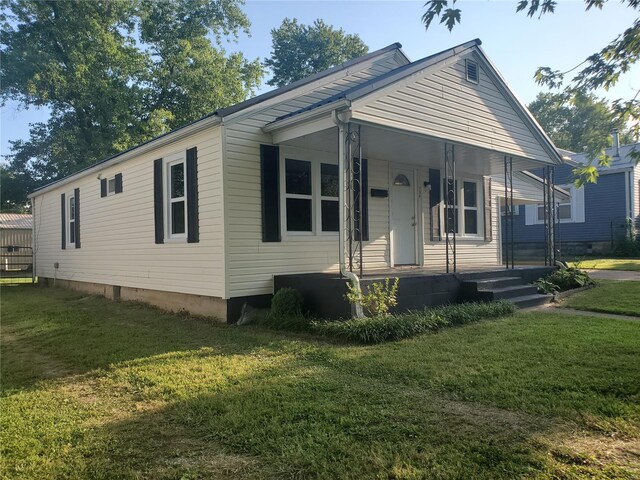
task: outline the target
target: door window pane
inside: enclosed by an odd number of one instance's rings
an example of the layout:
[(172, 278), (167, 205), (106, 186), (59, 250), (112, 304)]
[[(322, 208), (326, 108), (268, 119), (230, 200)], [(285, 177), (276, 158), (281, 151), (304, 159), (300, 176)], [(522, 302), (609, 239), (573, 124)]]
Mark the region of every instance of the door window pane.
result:
[(322, 200), (321, 205), (321, 209), (322, 231), (329, 232), (335, 232), (339, 231), (339, 202), (331, 200)]
[(464, 213), (465, 221), (464, 226), (465, 234), (478, 234), (477, 215), (477, 210), (465, 210)]
[(321, 196), (326, 197), (339, 197), (338, 186), (338, 165), (324, 164), (324, 162), (321, 166)]
[(180, 163), (172, 165), (171, 166), (170, 170), (171, 174), (171, 198), (179, 198), (184, 196), (184, 163)]
[(312, 191), (311, 182), (311, 162), (290, 159), (286, 159), (285, 165), (286, 187), (286, 193), (290, 194), (311, 195)]
[(477, 207), (477, 184), (473, 182), (464, 182), (463, 186), (464, 192), (464, 206), (469, 207)]
[(311, 199), (286, 198), (286, 211), (287, 231), (312, 232), (312, 203)]
[(185, 234), (185, 201), (178, 201), (171, 204), (171, 234)]

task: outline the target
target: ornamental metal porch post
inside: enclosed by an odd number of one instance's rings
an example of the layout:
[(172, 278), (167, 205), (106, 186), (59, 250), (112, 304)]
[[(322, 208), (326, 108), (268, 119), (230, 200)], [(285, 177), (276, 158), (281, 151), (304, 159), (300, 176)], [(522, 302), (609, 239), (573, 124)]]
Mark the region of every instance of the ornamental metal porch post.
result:
[(555, 202), (555, 189), (554, 185), (555, 175), (554, 167), (548, 166), (543, 168), (543, 189), (544, 209), (545, 245), (545, 265), (555, 265), (556, 259), (555, 243), (556, 235), (557, 208)]
[(504, 201), (504, 207), (505, 245), (506, 269), (509, 269), (510, 261), (512, 270), (514, 267), (514, 229), (513, 225), (514, 221), (513, 214), (514, 207), (513, 202), (513, 164), (512, 157), (504, 156), (504, 186), (505, 190)]
[(346, 158), (343, 159), (344, 181), (343, 185), (345, 202), (343, 215), (344, 223), (342, 227), (346, 233), (346, 240), (345, 244), (347, 264), (349, 271), (359, 270), (360, 277), (363, 273), (363, 260), (361, 227), (362, 223), (362, 196), (361, 192), (362, 178), (362, 163), (361, 126), (348, 123), (345, 141), (345, 152)]
[(444, 187), (445, 187), (444, 197), (445, 205), (445, 233), (446, 255), (446, 273), (457, 272), (456, 244), (457, 216), (456, 208), (457, 200), (455, 162), (455, 150), (453, 144), (445, 143)]

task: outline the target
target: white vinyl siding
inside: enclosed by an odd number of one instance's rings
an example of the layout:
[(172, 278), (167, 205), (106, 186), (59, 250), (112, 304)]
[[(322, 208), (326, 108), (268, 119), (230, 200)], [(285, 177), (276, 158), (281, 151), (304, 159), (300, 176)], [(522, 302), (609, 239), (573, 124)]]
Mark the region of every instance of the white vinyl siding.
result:
[[(223, 196), (220, 127), (212, 127), (203, 131), (113, 166), (107, 167), (102, 171), (102, 178), (109, 178), (120, 172), (127, 178), (127, 188), (108, 202), (100, 201), (100, 182), (94, 174), (79, 178), (71, 184), (81, 190), (82, 249), (61, 250), (60, 245), (60, 193), (69, 193), (67, 185), (34, 197), (36, 232), (35, 244), (37, 276), (54, 278), (53, 264), (59, 262), (57, 278), (69, 280), (220, 297), (224, 295), (224, 259), (223, 252), (224, 230), (222, 200)], [(198, 147), (198, 169), (200, 242), (155, 244), (154, 225), (154, 193), (153, 162), (178, 151), (182, 152), (194, 146)]]
[(466, 81), (465, 58), (459, 58), (455, 64), (413, 75), (410, 79), (393, 84), (380, 91), (357, 100), (353, 106), (353, 118), (415, 132), (517, 156), (550, 162), (549, 156), (524, 121), (478, 63), (479, 85)]
[[(338, 271), (338, 236), (333, 233), (318, 235), (292, 235), (284, 231), (281, 242), (262, 242), (261, 217), (260, 144), (271, 144), (271, 136), (263, 133), (262, 127), (279, 117), (328, 98), (333, 95), (406, 63), (397, 52), (389, 52), (368, 65), (343, 73), (342, 77), (326, 81), (325, 85), (315, 87), (312, 91), (287, 100), (254, 107), (227, 122), (223, 128), (224, 142), (226, 146), (224, 163), (225, 189), (225, 210), (227, 234), (226, 262), (227, 298), (273, 293), (273, 274), (325, 272)], [(364, 245), (364, 256), (372, 259), (372, 263), (365, 263), (365, 267), (386, 266), (388, 261), (388, 199), (369, 199), (369, 221), (370, 241)], [(337, 163), (337, 154), (280, 146), (281, 159), (288, 158), (330, 163)], [(388, 185), (388, 164), (369, 159), (369, 187)], [(284, 229), (286, 216), (281, 215), (281, 225)], [(281, 199), (284, 185), (281, 179), (280, 185)], [(378, 212), (377, 207), (381, 207), (384, 212)], [(337, 145), (337, 127), (335, 137)]]

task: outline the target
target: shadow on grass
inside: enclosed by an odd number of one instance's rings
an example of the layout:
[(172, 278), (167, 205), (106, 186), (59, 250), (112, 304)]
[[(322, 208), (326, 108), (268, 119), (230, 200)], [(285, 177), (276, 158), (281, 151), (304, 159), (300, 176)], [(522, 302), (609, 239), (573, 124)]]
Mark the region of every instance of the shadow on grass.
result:
[(210, 319), (165, 312), (143, 304), (116, 302), (99, 297), (80, 294), (69, 290), (18, 287), (2, 291), (2, 333), (3, 339), (2, 386), (4, 391), (29, 387), (40, 380), (104, 369), (121, 362), (173, 352), (196, 350), (206, 346), (219, 354), (247, 354), (257, 348), (277, 349), (284, 340), (284, 335), (258, 329), (240, 329)]
[(543, 454), (537, 439), (556, 427), (548, 420), (479, 405), (449, 401), (420, 390), (389, 388), (383, 385), (299, 362), (283, 364), (245, 376), (215, 392), (208, 392), (104, 426), (95, 432), (95, 443), (88, 458), (88, 473), (97, 478), (106, 467), (116, 476), (160, 478), (189, 474), (196, 478), (225, 478), (219, 467), (227, 465), (237, 478), (419, 478), (465, 478), (510, 479), (544, 468)]

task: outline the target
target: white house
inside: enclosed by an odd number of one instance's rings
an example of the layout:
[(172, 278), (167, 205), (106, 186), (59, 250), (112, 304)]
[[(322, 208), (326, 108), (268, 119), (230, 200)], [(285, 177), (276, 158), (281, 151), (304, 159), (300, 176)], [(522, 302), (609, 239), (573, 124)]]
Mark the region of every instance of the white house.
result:
[(35, 270), (40, 278), (56, 278), (59, 283), (116, 298), (143, 300), (171, 309), (183, 309), (231, 320), (245, 301), (263, 301), (273, 293), (273, 275), (340, 271), (356, 282), (361, 275), (410, 266), (428, 273), (501, 266), (499, 200), (505, 196), (504, 173), (507, 166), (514, 172), (507, 196), (538, 203), (542, 198), (542, 188), (520, 171), (560, 164), (562, 160), (551, 141), (515, 96), (475, 40), (411, 63), (397, 43), (234, 106), (223, 109), (42, 188), (31, 194), (34, 216)]

